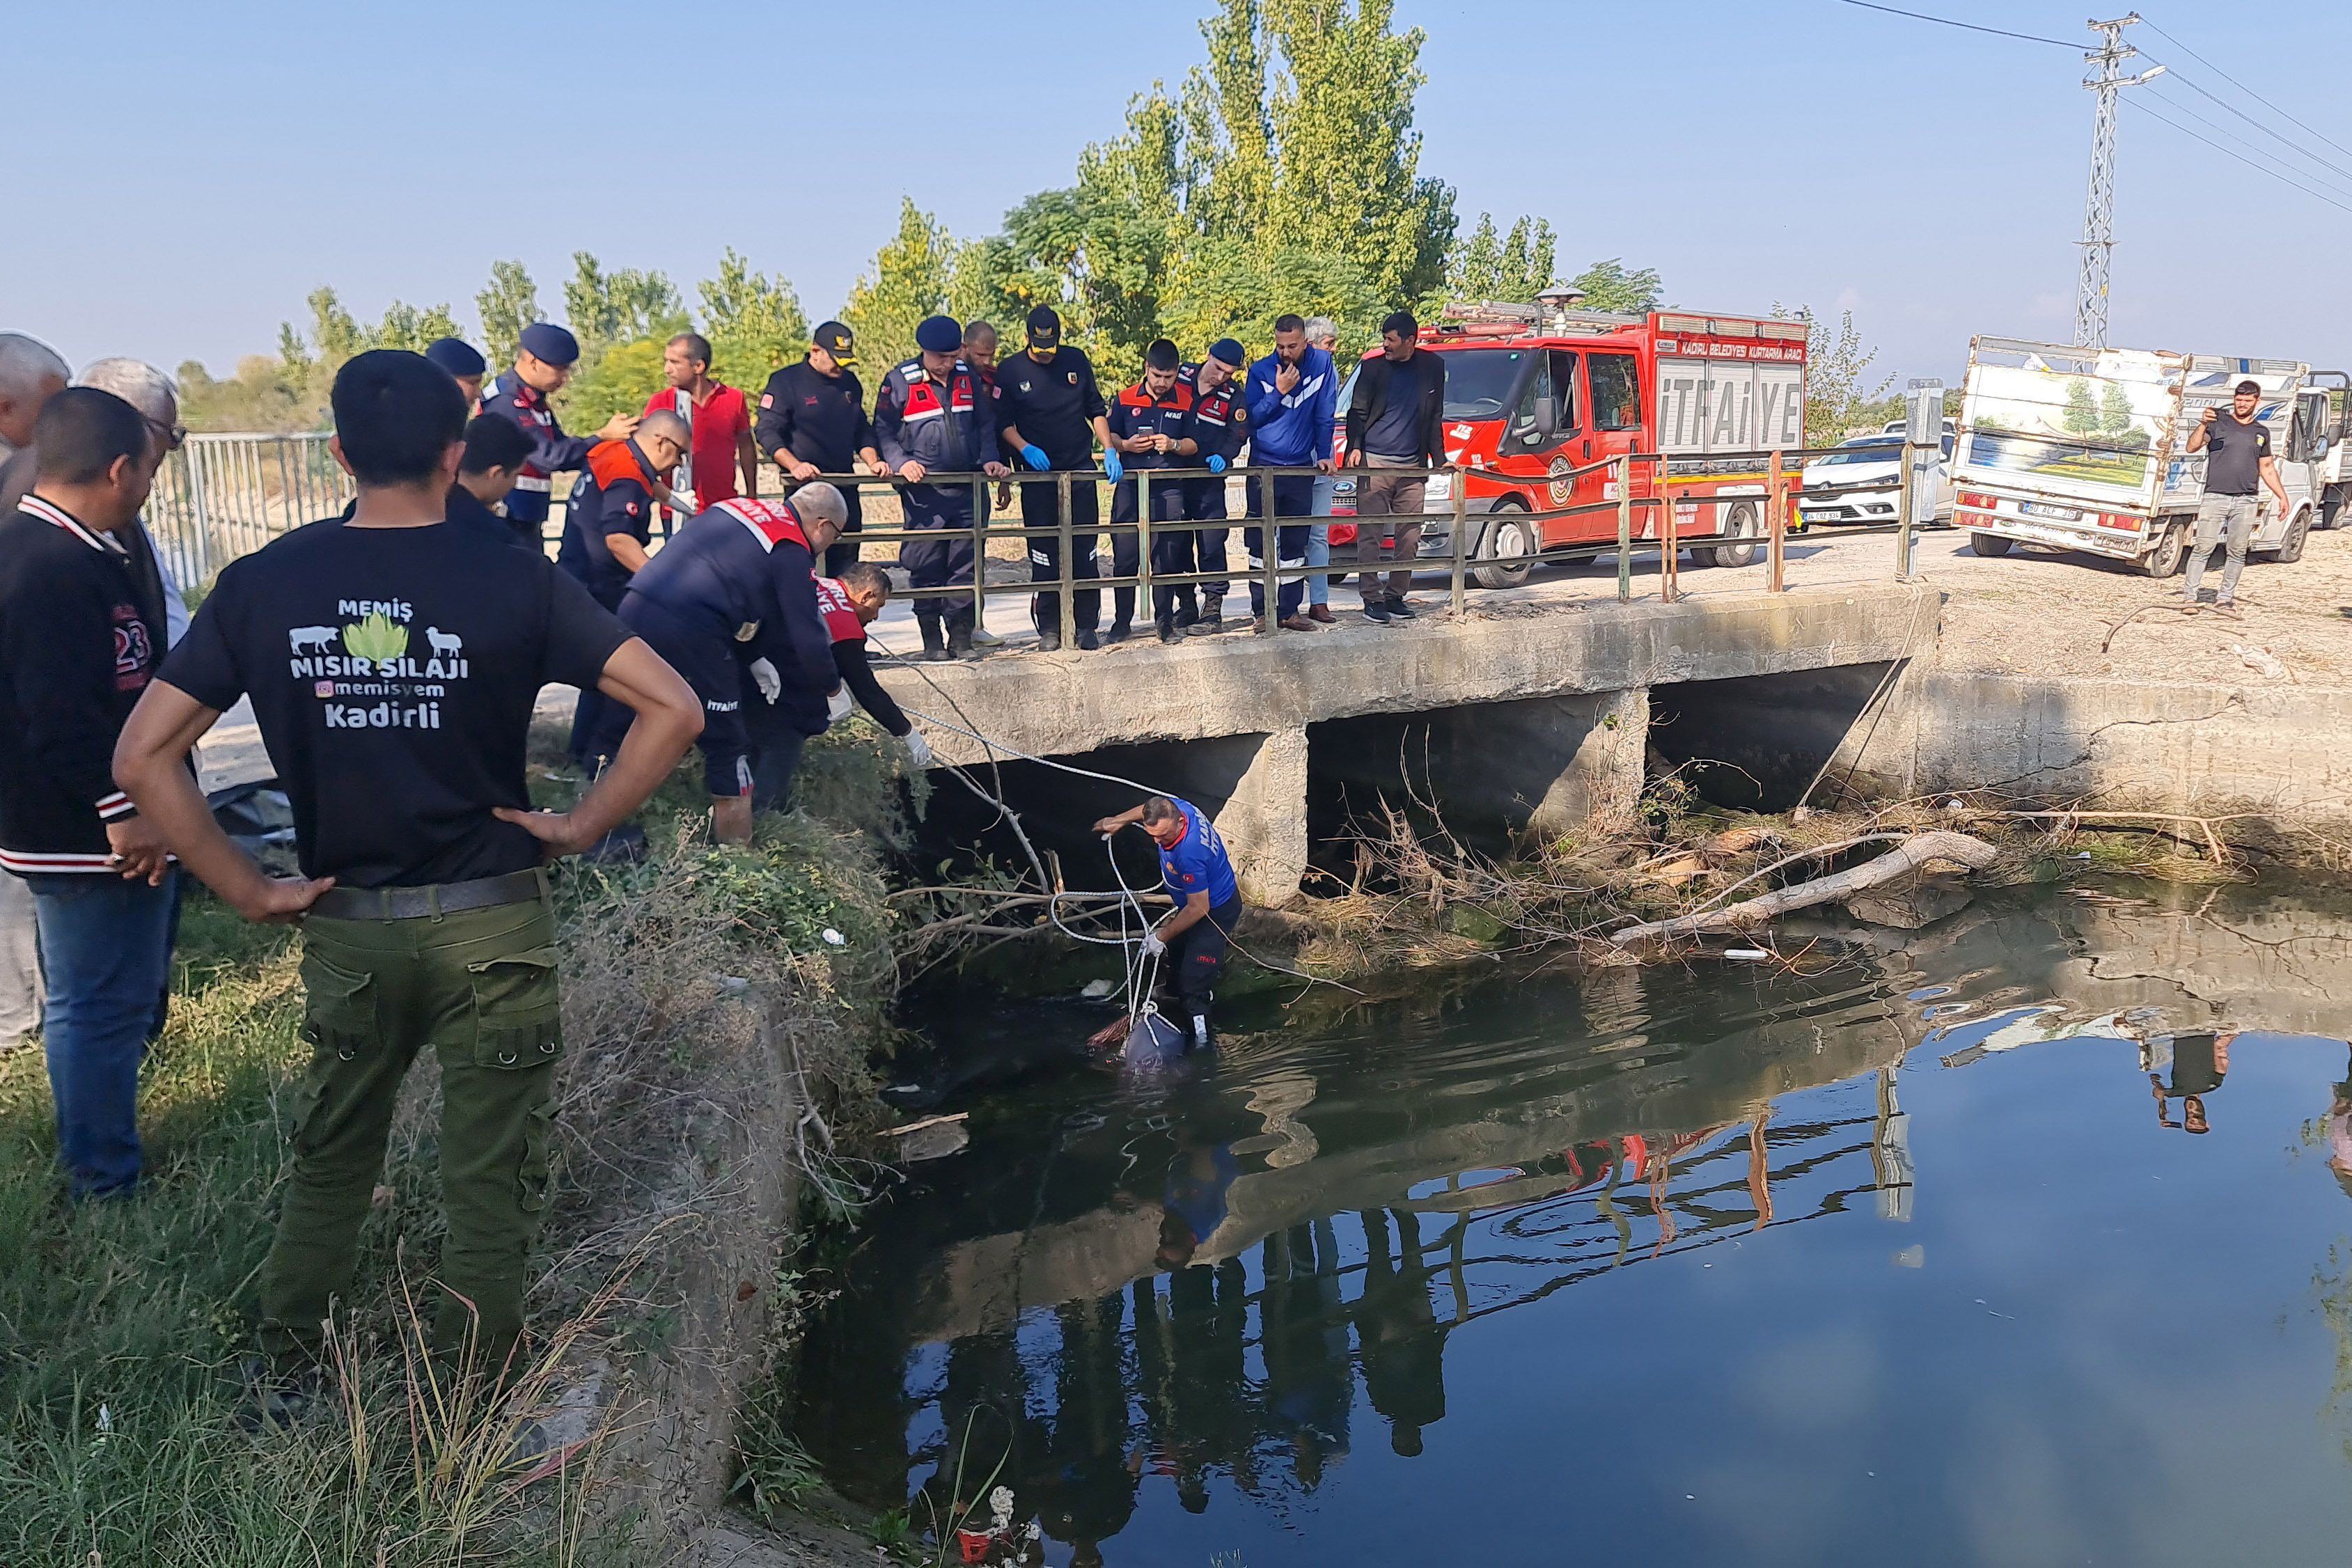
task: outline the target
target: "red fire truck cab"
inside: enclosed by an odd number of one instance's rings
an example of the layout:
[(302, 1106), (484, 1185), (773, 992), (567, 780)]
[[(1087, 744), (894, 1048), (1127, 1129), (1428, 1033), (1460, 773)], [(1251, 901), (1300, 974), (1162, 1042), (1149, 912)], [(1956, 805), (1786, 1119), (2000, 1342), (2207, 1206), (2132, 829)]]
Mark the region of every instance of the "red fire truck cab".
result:
[[(1654, 310), (1644, 317), (1539, 306), (1481, 306), (1458, 309), (1421, 333), (1420, 345), (1443, 356), (1446, 371), (1444, 451), (1465, 485), (1472, 578), (1485, 587), (1511, 587), (1527, 579), (1530, 563), (1509, 559), (1546, 552), (1584, 557), (1615, 546), (1617, 486), (1606, 460), (1622, 454), (1664, 453), (1679, 541), (1715, 540), (1694, 552), (1720, 565), (1746, 566), (1759, 556), (1764, 522), (1765, 454), (1802, 448), (1808, 327), (1801, 321)], [(1433, 518), (1423, 528), (1422, 556), (1452, 557), (1451, 523)], [(1637, 501), (1656, 494), (1656, 463), (1634, 463), (1631, 491)], [(1659, 533), (1658, 508), (1637, 506), (1633, 514), (1633, 537), (1654, 542)], [(1451, 510), (1452, 486), (1441, 477), (1428, 485), (1427, 512)], [(1353, 511), (1352, 483), (1343, 468), (1332, 510)], [(1335, 447), (1341, 447), (1353, 376), (1339, 394)], [(1542, 512), (1589, 504), (1591, 510), (1549, 518)]]

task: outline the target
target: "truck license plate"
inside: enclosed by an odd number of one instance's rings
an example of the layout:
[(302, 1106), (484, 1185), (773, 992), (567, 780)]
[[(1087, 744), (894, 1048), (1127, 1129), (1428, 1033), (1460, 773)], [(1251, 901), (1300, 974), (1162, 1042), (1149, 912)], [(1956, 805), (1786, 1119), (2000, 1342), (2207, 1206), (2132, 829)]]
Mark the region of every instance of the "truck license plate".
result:
[(2032, 501), (2024, 501), (2020, 504), (2020, 510), (2026, 515), (2055, 521), (2079, 521), (2084, 514), (2081, 509)]

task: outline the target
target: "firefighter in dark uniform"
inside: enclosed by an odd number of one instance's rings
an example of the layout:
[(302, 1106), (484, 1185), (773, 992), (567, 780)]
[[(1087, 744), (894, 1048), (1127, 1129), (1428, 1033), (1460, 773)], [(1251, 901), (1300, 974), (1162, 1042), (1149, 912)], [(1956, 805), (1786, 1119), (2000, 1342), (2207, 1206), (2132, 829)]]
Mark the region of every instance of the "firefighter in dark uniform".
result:
[[(645, 418), (632, 437), (597, 443), (588, 452), (585, 468), (569, 500), (556, 564), (583, 584), (604, 609), (617, 610), (635, 572), (646, 563), (656, 491), (667, 492), (664, 481), (683, 456), (691, 436), (683, 419), (664, 411)], [(584, 689), (579, 697), (569, 748), (572, 756), (584, 763), (594, 754), (591, 748), (604, 700), (594, 689)], [(508, 497), (510, 511), (519, 490)]]
[[(622, 622), (682, 675), (702, 700), (705, 722), (698, 742), (704, 755), (715, 840), (741, 844), (751, 837), (755, 791), (747, 710), (759, 698), (772, 705), (788, 690), (796, 705), (813, 705), (821, 731), (826, 713), (846, 714), (850, 700), (836, 673), (814, 578), (814, 557), (830, 542), (845, 509), (835, 486), (818, 483), (800, 488), (786, 502), (737, 497), (692, 516), (633, 580), (618, 611)], [(635, 716), (620, 704), (604, 703), (586, 750), (595, 761), (614, 755)]]
[[(1107, 416), (1107, 468), (1113, 479), (1113, 575), (1121, 578), (1136, 575), (1139, 555), (1138, 534), (1116, 530), (1138, 522), (1139, 504), (1137, 471), (1187, 467), (1196, 449), (1191, 428), (1192, 393), (1180, 377), (1181, 359), (1174, 343), (1162, 338), (1149, 345), (1143, 380), (1121, 392)], [(1165, 587), (1154, 584), (1153, 616), (1161, 641), (1175, 642), (1196, 616), (1193, 587)], [(1155, 534), (1152, 543), (1153, 572), (1191, 571), (1192, 547), (1180, 534)], [(1156, 523), (1182, 517), (1182, 482), (1172, 479), (1150, 486), (1151, 521)], [(1132, 586), (1114, 589), (1114, 618), (1105, 641), (1117, 644), (1129, 637), (1137, 595)]]
[[(850, 329), (837, 321), (825, 321), (814, 330), (805, 359), (772, 373), (760, 399), (753, 435), (759, 447), (787, 478), (788, 489), (828, 474), (848, 475), (863, 469), (881, 479), (889, 471), (877, 449), (860, 380), (855, 373), (855, 340)], [(840, 486), (847, 514), (838, 540), (824, 552), (824, 571), (835, 576), (857, 560), (862, 517), (856, 486)]]
[[(1247, 362), (1244, 349), (1228, 337), (1214, 343), (1202, 362), (1180, 368), (1180, 384), (1189, 388), (1193, 399), (1192, 433), (1197, 451), (1191, 466), (1209, 468), (1213, 476), (1183, 479), (1184, 518), (1192, 521), (1223, 520), (1228, 516), (1224, 470), (1237, 459), (1249, 434), (1247, 407), (1238, 374)], [(1179, 566), (1178, 570), (1221, 571), (1227, 567), (1228, 528), (1171, 535), (1171, 551), (1181, 544), (1198, 565)], [(1187, 629), (1191, 635), (1211, 635), (1222, 629), (1222, 603), (1229, 586), (1222, 582), (1202, 584), (1199, 616)]]
[[(917, 327), (919, 354), (887, 373), (878, 390), (873, 425), (878, 453), (901, 482), (901, 506), (908, 530), (937, 531), (939, 537), (903, 543), (899, 557), (914, 588), (971, 584), (974, 578), (972, 489), (968, 480), (934, 485), (924, 482), (928, 473), (963, 474), (977, 471), (1000, 479), (1011, 472), (997, 458), (993, 411), (977, 374), (961, 357), (962, 332), (953, 319), (934, 315)], [(919, 598), (915, 605), (927, 660), (968, 657), (971, 649), (974, 600), (969, 595)]]
[[(1092, 453), (1097, 439), (1109, 450), (1108, 410), (1099, 392), (1091, 363), (1082, 351), (1060, 344), (1061, 321), (1055, 311), (1043, 304), (1030, 311), (1026, 322), (1027, 351), (997, 369), (995, 391), (998, 426), (1003, 448), (1031, 472), (1074, 471), (1070, 492), (1074, 580), (1093, 581), (1099, 576), (1096, 554), (1100, 516)], [(1049, 584), (1058, 580), (1059, 536), (1034, 531), (1060, 526), (1058, 483), (1031, 482), (1021, 486), (1021, 508), (1034, 583)], [(1032, 599), (1040, 650), (1054, 651), (1062, 646), (1059, 594), (1048, 589)], [(1073, 591), (1076, 643), (1081, 649), (1097, 648), (1100, 592), (1083, 588)]]
[[(483, 394), (480, 412), (510, 419), (532, 438), (534, 449), (508, 500), (508, 514), (517, 524), (542, 533), (551, 508), (552, 477), (559, 472), (581, 470), (596, 443), (628, 439), (639, 423), (635, 416), (615, 413), (593, 437), (566, 436), (549, 405), (548, 398), (570, 381), (580, 353), (576, 339), (566, 328), (537, 321), (523, 329), (514, 366), (496, 379)], [(655, 498), (666, 501), (669, 493), (664, 485)]]

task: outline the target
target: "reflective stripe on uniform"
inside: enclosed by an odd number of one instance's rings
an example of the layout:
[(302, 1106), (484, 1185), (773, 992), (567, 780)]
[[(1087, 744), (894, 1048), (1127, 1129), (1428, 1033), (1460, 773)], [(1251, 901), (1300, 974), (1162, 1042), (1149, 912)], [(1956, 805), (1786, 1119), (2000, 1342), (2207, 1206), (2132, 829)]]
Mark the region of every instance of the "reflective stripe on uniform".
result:
[(547, 477), (526, 475), (520, 475), (516, 478), (514, 488), (522, 490), (545, 493), (551, 491), (551, 479)]

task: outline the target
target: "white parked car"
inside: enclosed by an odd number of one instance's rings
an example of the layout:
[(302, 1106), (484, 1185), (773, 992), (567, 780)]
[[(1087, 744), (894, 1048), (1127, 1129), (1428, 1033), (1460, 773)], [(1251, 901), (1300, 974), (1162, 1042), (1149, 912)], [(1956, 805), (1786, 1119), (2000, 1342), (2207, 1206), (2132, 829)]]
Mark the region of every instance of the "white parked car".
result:
[[(1803, 470), (1798, 509), (1804, 524), (1891, 523), (1898, 521), (1903, 449), (1899, 423), (1892, 432), (1850, 438), (1832, 450), (1809, 461)], [(1935, 521), (1948, 524), (1953, 513), (1955, 492), (1949, 468), (1957, 440), (1948, 423), (1935, 468), (1937, 489)]]

